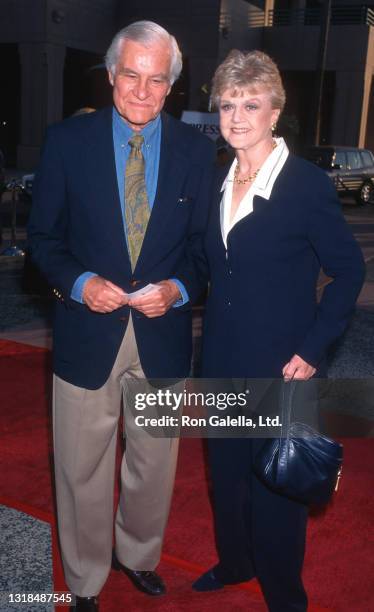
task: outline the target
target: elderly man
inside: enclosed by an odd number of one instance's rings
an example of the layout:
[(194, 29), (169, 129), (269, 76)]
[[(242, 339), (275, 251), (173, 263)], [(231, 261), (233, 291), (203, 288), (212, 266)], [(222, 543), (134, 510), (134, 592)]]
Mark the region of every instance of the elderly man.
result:
[[(66, 580), (71, 591), (77, 596), (74, 610), (98, 610), (98, 595), (110, 571), (112, 559), (113, 497), (117, 429), (122, 400), (126, 443), (121, 472), (121, 495), (115, 519), (115, 540), (114, 567), (123, 571), (139, 589), (153, 596), (165, 593), (164, 583), (154, 570), (159, 562), (175, 474), (178, 440), (137, 434), (132, 412), (123, 390), (127, 379), (183, 378), (189, 374), (191, 355), (191, 304), (204, 288), (205, 274), (202, 252), (202, 237), (207, 220), (213, 148), (204, 136), (162, 112), (165, 100), (183, 65), (176, 40), (156, 23), (143, 21), (127, 26), (116, 35), (107, 53), (106, 63), (113, 90), (113, 107), (67, 120), (49, 129), (34, 189), (34, 202), (29, 228), (31, 254), (57, 295), (54, 331), (54, 451), (59, 533)], [(132, 292), (151, 283), (158, 287), (141, 296), (131, 297)]]

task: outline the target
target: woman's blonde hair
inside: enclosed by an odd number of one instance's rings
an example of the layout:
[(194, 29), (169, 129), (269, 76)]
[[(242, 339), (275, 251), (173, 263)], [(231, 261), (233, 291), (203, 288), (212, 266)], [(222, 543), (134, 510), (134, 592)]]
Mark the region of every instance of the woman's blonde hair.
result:
[(259, 89), (265, 89), (270, 93), (272, 108), (283, 110), (285, 103), (286, 97), (279, 71), (274, 61), (266, 54), (260, 51), (256, 50), (249, 52), (243, 52), (235, 49), (230, 52), (226, 58), (218, 67), (215, 72), (212, 82), (211, 96), (210, 100), (212, 108), (218, 108), (222, 93), (227, 90), (231, 90), (236, 93), (239, 90), (245, 90), (256, 91)]

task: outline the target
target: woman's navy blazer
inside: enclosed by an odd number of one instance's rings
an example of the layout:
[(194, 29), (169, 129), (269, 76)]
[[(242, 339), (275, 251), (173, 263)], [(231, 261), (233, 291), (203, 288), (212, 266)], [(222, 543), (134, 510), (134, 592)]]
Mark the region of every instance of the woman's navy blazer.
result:
[[(321, 366), (329, 346), (344, 330), (351, 315), (364, 278), (364, 264), (360, 249), (344, 219), (334, 186), (324, 172), (310, 163), (290, 154), (275, 182), (269, 200), (254, 195), (253, 212), (238, 222), (228, 234), (227, 253), (222, 238), (220, 224), (221, 186), (228, 169), (217, 171), (215, 194), (205, 244), (210, 271), (210, 289), (204, 327), (203, 358), (203, 373), (205, 377), (281, 377), (283, 367), (295, 353), (314, 366)], [(327, 276), (333, 279), (324, 289), (321, 301), (317, 303), (317, 281), (321, 267)]]

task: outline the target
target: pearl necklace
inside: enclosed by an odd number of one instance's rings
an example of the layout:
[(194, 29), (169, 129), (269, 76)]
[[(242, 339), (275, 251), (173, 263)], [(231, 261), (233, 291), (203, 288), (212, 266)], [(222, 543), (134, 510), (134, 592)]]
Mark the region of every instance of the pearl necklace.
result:
[[(261, 166), (253, 173), (247, 177), (243, 179), (238, 178), (239, 170), (239, 164), (237, 163), (234, 173), (233, 182), (239, 184), (245, 184), (254, 181), (258, 174), (261, 168)], [(272, 149), (271, 153), (277, 146), (277, 143), (273, 138), (272, 143)]]

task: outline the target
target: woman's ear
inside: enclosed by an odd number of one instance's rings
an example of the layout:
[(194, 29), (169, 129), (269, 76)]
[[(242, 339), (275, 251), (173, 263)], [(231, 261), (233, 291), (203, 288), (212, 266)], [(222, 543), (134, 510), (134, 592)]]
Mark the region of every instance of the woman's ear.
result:
[(272, 114), (272, 125), (276, 125), (279, 119), (280, 113), (280, 109), (273, 109)]

